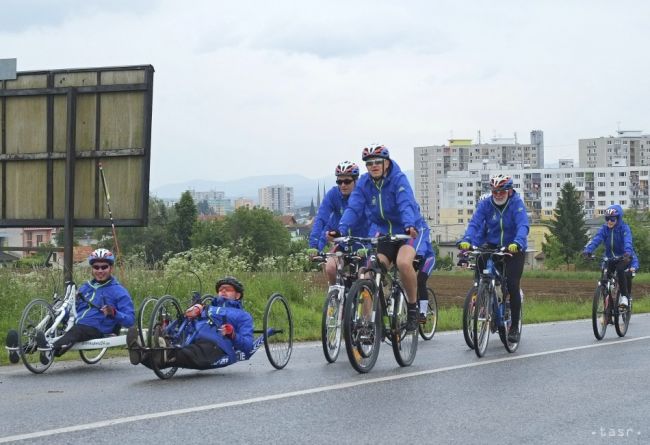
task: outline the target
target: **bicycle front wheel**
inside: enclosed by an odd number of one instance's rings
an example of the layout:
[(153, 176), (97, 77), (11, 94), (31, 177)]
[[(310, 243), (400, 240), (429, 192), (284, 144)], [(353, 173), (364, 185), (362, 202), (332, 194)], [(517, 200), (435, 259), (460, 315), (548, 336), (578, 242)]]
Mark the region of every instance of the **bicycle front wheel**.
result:
[(438, 319), (438, 315), (437, 300), (434, 292), (432, 288), (427, 288), (428, 300), (427, 312), (425, 316), (425, 321), (423, 324), (419, 324), (418, 329), (421, 336), (423, 340), (431, 340), (435, 334)]
[(600, 284), (596, 289), (594, 294), (592, 306), (592, 325), (594, 334), (597, 340), (602, 340), (606, 331), (610, 316), (607, 301), (607, 291)]
[(292, 352), (293, 336), (293, 326), (292, 315), (287, 301), (280, 293), (275, 293), (270, 298), (265, 309), (263, 322), (265, 351), (268, 359), (274, 368), (281, 369), (285, 367), (289, 361)]
[(411, 365), (414, 360), (417, 351), (418, 333), (415, 331), (409, 333), (405, 330), (406, 326), (408, 314), (406, 302), (402, 292), (400, 295), (395, 295), (395, 309), (391, 319), (391, 343), (395, 358), (398, 364), (403, 367)]
[(184, 318), (184, 314), (177, 299), (169, 294), (160, 298), (154, 306), (146, 337), (146, 345), (150, 349), (151, 367), (155, 374), (161, 379), (170, 379), (177, 371), (177, 367), (166, 367), (167, 349), (173, 347), (174, 343), (182, 345), (182, 335), (180, 328)]
[(340, 289), (335, 288), (328, 293), (323, 309), (322, 318), (321, 337), (323, 350), (326, 360), (330, 363), (334, 363), (339, 355), (342, 335), (342, 312), (344, 301), (344, 295), (341, 295)]
[(136, 321), (137, 325), (137, 329), (140, 340), (140, 344), (145, 345), (147, 341), (147, 337), (146, 333), (149, 323), (151, 319), (154, 307), (157, 301), (156, 297), (147, 297), (141, 304), (139, 308)]
[(628, 306), (624, 307), (618, 306), (616, 310), (615, 316), (614, 325), (616, 332), (619, 337), (624, 337), (627, 332), (632, 312), (631, 309), (631, 298), (629, 298)]
[(470, 349), (474, 349), (474, 342), (473, 321), (476, 304), (478, 289), (477, 285), (473, 285), (467, 293), (464, 302), (462, 320), (463, 334), (466, 344)]
[(27, 369), (33, 373), (38, 374), (45, 372), (51, 365), (54, 359), (52, 351), (38, 351), (36, 337), (38, 332), (44, 332), (51, 327), (55, 317), (52, 307), (48, 302), (42, 299), (37, 299), (29, 302), (23, 311), (19, 323), (19, 355)]
[(476, 305), (473, 320), (473, 328), (474, 348), (475, 352), (478, 357), (483, 357), (487, 348), (490, 334), (491, 309), (490, 306), (490, 287), (488, 283), (482, 282), (478, 286)]
[(349, 290), (346, 300), (344, 312), (344, 336), (346, 344), (346, 349), (349, 360), (354, 369), (361, 373), (367, 373), (373, 368), (378, 357), (381, 339), (380, 324), (380, 317), (378, 313), (379, 304), (378, 297), (374, 284), (371, 280), (363, 279), (355, 282)]

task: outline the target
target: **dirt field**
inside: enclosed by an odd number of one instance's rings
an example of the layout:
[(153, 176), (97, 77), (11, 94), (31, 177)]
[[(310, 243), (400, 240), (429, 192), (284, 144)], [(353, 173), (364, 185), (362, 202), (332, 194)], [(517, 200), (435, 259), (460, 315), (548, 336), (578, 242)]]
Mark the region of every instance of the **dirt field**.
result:
[[(538, 299), (551, 299), (558, 300), (579, 298), (586, 299), (592, 298), (597, 279), (589, 280), (554, 280), (538, 278), (527, 278), (524, 273), (521, 284), (527, 297)], [(472, 282), (471, 275), (454, 277), (437, 275), (433, 273), (429, 280), (429, 285), (435, 290), (439, 305), (462, 305), (464, 297)], [(633, 282), (633, 295), (640, 296), (650, 295), (650, 284), (638, 284)]]

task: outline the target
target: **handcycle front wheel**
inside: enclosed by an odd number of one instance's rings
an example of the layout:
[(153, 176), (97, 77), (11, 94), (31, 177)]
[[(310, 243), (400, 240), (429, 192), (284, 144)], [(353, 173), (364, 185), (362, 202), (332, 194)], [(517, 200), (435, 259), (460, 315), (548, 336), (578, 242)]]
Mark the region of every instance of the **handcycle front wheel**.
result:
[(478, 357), (483, 357), (485, 354), (489, 340), (490, 332), (491, 311), (490, 304), (491, 290), (488, 283), (482, 282), (478, 286), (476, 305), (473, 320), (473, 328), (474, 348), (475, 352)]
[(293, 344), (293, 320), (289, 305), (286, 299), (280, 293), (273, 293), (269, 299), (266, 305), (263, 318), (264, 340), (265, 351), (271, 365), (277, 369), (283, 369), (288, 363), (291, 356)]
[(614, 320), (614, 325), (616, 332), (619, 337), (624, 337), (627, 332), (632, 312), (631, 298), (629, 298), (628, 306), (625, 307), (619, 306), (616, 309)]
[(391, 319), (391, 343), (395, 358), (398, 364), (403, 367), (410, 366), (413, 362), (417, 352), (418, 334), (416, 331), (410, 332), (406, 332), (406, 326), (408, 315), (406, 300), (403, 295), (395, 297), (395, 310)]
[(594, 293), (592, 308), (592, 325), (594, 334), (597, 340), (602, 340), (604, 337), (610, 317), (607, 302), (607, 291), (600, 285), (598, 285)]
[(323, 308), (321, 328), (321, 338), (324, 354), (326, 359), (329, 363), (333, 363), (337, 360), (340, 350), (342, 334), (342, 314), (344, 302), (344, 295), (341, 295), (341, 289), (335, 288), (328, 292)]
[(473, 285), (466, 294), (463, 307), (462, 324), (464, 338), (467, 345), (470, 349), (474, 349), (474, 344), (473, 321), (476, 303), (478, 289), (477, 285)]
[(161, 379), (170, 379), (177, 371), (178, 367), (166, 367), (165, 363), (166, 355), (166, 349), (172, 347), (175, 342), (179, 342), (179, 328), (184, 318), (184, 311), (182, 310), (178, 301), (174, 296), (166, 295), (157, 300), (152, 312), (148, 330), (145, 336), (146, 340), (145, 344), (150, 350), (146, 353), (150, 354), (151, 367), (155, 374)]
[(37, 348), (36, 336), (37, 332), (44, 332), (51, 327), (54, 320), (54, 312), (52, 306), (46, 301), (42, 299), (35, 299), (28, 303), (21, 315), (18, 330), (19, 334), (18, 347), (18, 353), (26, 368), (33, 373), (38, 374), (45, 372), (53, 363), (54, 357), (52, 351), (39, 351)]
[(360, 373), (367, 373), (373, 368), (378, 357), (381, 340), (381, 331), (383, 327), (380, 321), (378, 295), (373, 281), (366, 279), (362, 279), (354, 282), (349, 291), (346, 300), (344, 312), (344, 324), (343, 328), (347, 354), (350, 362), (354, 369)]
[(427, 290), (428, 302), (427, 311), (425, 315), (425, 323), (418, 326), (419, 333), (423, 340), (430, 340), (434, 337), (436, 330), (438, 318), (438, 313), (437, 300), (433, 289), (428, 287)]

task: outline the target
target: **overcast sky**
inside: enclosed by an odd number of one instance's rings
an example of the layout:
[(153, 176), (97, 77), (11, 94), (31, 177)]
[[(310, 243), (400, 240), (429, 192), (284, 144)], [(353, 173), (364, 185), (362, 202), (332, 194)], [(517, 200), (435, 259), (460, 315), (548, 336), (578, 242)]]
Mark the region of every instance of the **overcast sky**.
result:
[(312, 178), (330, 175), (340, 160), (360, 161), (361, 148), (372, 142), (384, 143), (404, 169), (413, 169), (413, 147), (445, 144), (450, 137), (476, 139), (479, 129), (484, 140), (494, 136), (511, 137), (516, 132), (520, 142), (528, 143), (530, 129), (544, 130), (547, 164), (569, 156), (577, 159), (578, 138), (613, 135), (617, 128), (650, 132), (650, 2), (645, 0), (443, 1), (305, 1), (178, 1), (0, 0), (0, 58), (18, 58), (18, 71), (151, 64), (155, 70), (154, 84), (151, 187), (194, 179), (226, 180), (250, 176), (297, 173)]

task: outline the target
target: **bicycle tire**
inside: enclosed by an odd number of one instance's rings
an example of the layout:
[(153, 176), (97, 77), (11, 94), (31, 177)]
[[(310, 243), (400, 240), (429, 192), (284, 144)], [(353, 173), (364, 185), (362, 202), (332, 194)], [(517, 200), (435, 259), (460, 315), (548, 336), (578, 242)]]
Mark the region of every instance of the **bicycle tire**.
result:
[(40, 374), (46, 371), (53, 364), (54, 357), (52, 352), (38, 351), (36, 341), (36, 333), (50, 328), (55, 318), (52, 306), (45, 299), (36, 299), (29, 302), (22, 312), (18, 329), (19, 337), (18, 346), (19, 348), (18, 353), (26, 368), (31, 372), (35, 374)]
[(391, 342), (394, 355), (397, 362), (401, 367), (410, 366), (413, 362), (417, 352), (418, 332), (414, 331), (409, 333), (405, 330), (408, 314), (408, 310), (404, 294), (400, 292), (400, 295), (394, 295), (395, 303), (393, 314), (391, 318)]
[(176, 343), (180, 343), (178, 328), (184, 319), (184, 314), (177, 299), (171, 295), (166, 295), (157, 300), (153, 310), (146, 337), (147, 339), (147, 347), (150, 348), (151, 368), (158, 377), (163, 380), (171, 378), (177, 371), (178, 367), (166, 367), (165, 364), (166, 353), (165, 349)]
[(473, 285), (466, 294), (463, 306), (462, 325), (464, 338), (467, 345), (470, 349), (474, 349), (474, 343), (473, 320), (478, 288), (478, 285)]
[(146, 337), (145, 332), (151, 319), (154, 307), (158, 299), (154, 297), (147, 297), (141, 304), (139, 308), (136, 321), (137, 325), (137, 329), (140, 341), (140, 344), (144, 345), (148, 343), (146, 343)]
[(616, 333), (619, 337), (623, 337), (626, 335), (629, 325), (630, 320), (632, 313), (631, 298), (629, 298), (629, 302), (627, 307), (617, 306), (614, 319), (614, 325)]
[(594, 335), (597, 340), (601, 340), (604, 338), (609, 320), (607, 300), (607, 291), (600, 285), (598, 285), (595, 290), (592, 305), (592, 326)]
[(426, 316), (426, 320), (424, 324), (419, 324), (418, 330), (422, 339), (426, 341), (431, 340), (434, 336), (436, 331), (438, 318), (438, 309), (437, 300), (433, 289), (427, 288), (428, 299), (428, 303)]
[(523, 325), (523, 306), (524, 302), (523, 295), (523, 291), (520, 291), (521, 300), (519, 314), (519, 319), (518, 328), (520, 336), (519, 341), (515, 343), (508, 341), (508, 334), (511, 326), (503, 327), (499, 327), (499, 334), (503, 344), (506, 350), (510, 353), (514, 353), (518, 348), (521, 341), (521, 337)]
[(473, 319), (473, 326), (474, 348), (476, 354), (479, 358), (484, 356), (489, 342), (490, 330), (490, 323), (492, 315), (490, 305), (490, 288), (489, 284), (485, 282), (481, 282), (478, 287), (477, 294), (476, 306)]
[[(348, 358), (353, 368), (360, 373), (368, 373), (374, 366), (378, 357), (381, 340), (380, 323), (375, 321), (382, 319), (378, 312), (379, 304), (377, 291), (372, 280), (362, 279), (354, 282), (348, 293), (344, 310), (344, 325), (343, 329)], [(363, 308), (370, 312), (364, 315)], [(365, 302), (370, 299), (370, 306)]]
[(89, 349), (79, 350), (79, 354), (82, 361), (89, 365), (93, 365), (99, 363), (105, 354), (108, 348), (101, 348), (97, 349)]
[(342, 335), (342, 310), (345, 301), (344, 296), (339, 296), (340, 289), (332, 289), (328, 294), (324, 303), (321, 324), (321, 339), (325, 358), (329, 363), (333, 363), (337, 360), (340, 350)]
[(280, 293), (273, 293), (269, 299), (266, 305), (263, 318), (264, 340), (265, 351), (268, 359), (272, 366), (277, 369), (283, 369), (288, 363), (291, 356), (293, 344), (293, 320), (289, 305), (286, 299)]

